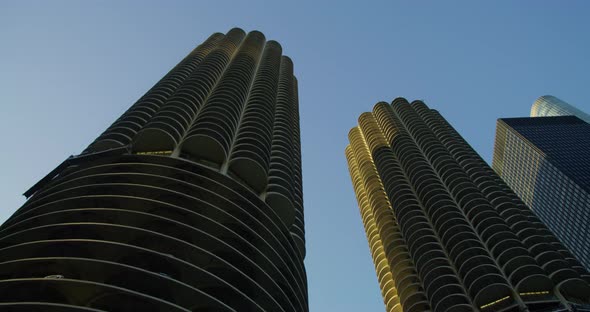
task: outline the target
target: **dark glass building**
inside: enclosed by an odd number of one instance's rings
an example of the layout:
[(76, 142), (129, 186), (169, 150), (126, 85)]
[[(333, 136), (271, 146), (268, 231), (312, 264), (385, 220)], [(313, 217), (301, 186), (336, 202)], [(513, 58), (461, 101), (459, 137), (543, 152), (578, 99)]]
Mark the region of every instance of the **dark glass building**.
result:
[(496, 133), (493, 168), (506, 182), (575, 255), (586, 267), (590, 268), (590, 199), (590, 124), (574, 116), (558, 116), (560, 117), (512, 118), (503, 118), (498, 120)]
[(363, 113), (359, 119), (359, 126), (352, 129), (349, 134), (350, 144), (346, 149), (350, 172), (387, 311), (449, 311), (590, 311), (590, 275), (567, 249), (437, 111), (429, 109), (421, 100), (409, 104), (404, 98), (397, 98), (391, 105), (381, 102), (375, 106), (372, 113)]
[(0, 311), (308, 311), (306, 277), (303, 261), (305, 255), (297, 85), (291, 60), (282, 54), (281, 46), (257, 31), (248, 33), (236, 28), (225, 34), (215, 33), (197, 47), (143, 96), (80, 154), (70, 157), (25, 193), (29, 200), (0, 227)]

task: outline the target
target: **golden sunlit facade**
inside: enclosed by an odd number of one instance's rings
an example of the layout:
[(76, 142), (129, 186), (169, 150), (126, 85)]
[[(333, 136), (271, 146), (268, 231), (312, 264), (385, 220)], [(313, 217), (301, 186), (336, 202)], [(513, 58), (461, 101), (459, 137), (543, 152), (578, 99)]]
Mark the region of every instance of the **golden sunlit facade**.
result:
[[(396, 282), (418, 280), (412, 272), (416, 271), (411, 264), (411, 260), (399, 229), (393, 217), (391, 205), (383, 187), (382, 183), (371, 156), (370, 147), (388, 146), (373, 117), (370, 113), (364, 113), (360, 119), (360, 123), (364, 125), (364, 133), (359, 126), (354, 128), (348, 133), (351, 143), (346, 149), (346, 154), (353, 183), (366, 233), (382, 293), (388, 311), (402, 311), (402, 303), (408, 305), (407, 299), (411, 294), (415, 298), (416, 308), (427, 309), (427, 303), (424, 296), (415, 296), (416, 292), (409, 293), (405, 292), (400, 296)], [(392, 267), (388, 264), (392, 258), (398, 259), (396, 265)]]
[(419, 101), (409, 104), (404, 98), (397, 98), (391, 105), (383, 102), (376, 104), (373, 112), (360, 115), (358, 125), (349, 132), (350, 145), (345, 150), (353, 185), (382, 294), (387, 311), (568, 311), (573, 308), (585, 309), (590, 301), (590, 275), (520, 201), (505, 186), (481, 158), (438, 113)]

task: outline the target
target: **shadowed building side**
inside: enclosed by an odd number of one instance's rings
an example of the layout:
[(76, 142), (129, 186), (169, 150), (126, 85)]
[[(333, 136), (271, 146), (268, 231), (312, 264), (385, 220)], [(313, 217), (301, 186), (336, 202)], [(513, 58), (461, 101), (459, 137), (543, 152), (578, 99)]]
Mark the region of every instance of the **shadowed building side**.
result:
[[(410, 105), (404, 98), (397, 98), (392, 105), (378, 102), (372, 113), (363, 113), (359, 119), (359, 126), (349, 133), (350, 145), (346, 150), (350, 171), (382, 291), (388, 311), (422, 311), (430, 309), (434, 311), (513, 311), (547, 309), (562, 311), (588, 304), (590, 300), (590, 276), (518, 198), (507, 190), (501, 180), (441, 116), (418, 100)], [(397, 272), (402, 264), (406, 267), (401, 275)]]
[(0, 227), (0, 310), (21, 311), (308, 311), (306, 274), (303, 262), (305, 254), (297, 89), (291, 60), (282, 54), (281, 46), (275, 41), (267, 41), (261, 32), (248, 33), (235, 27), (226, 34), (215, 33), (196, 48), (79, 155), (70, 157), (25, 193), (29, 200)]
[(498, 120), (494, 150), (493, 167), (506, 182), (541, 219), (588, 269), (590, 265), (590, 232), (587, 227), (590, 220), (590, 142), (590, 125), (575, 116), (556, 116), (552, 117), (541, 117), (503, 118)]

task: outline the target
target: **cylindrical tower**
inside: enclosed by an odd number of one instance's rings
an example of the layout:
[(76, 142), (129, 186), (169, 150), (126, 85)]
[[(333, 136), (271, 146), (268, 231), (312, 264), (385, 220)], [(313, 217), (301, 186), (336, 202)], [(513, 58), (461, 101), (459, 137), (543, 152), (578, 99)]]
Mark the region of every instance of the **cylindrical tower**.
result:
[(196, 48), (79, 155), (70, 157), (25, 193), (29, 200), (0, 227), (0, 311), (308, 311), (306, 275), (302, 260), (305, 256), (297, 90), (291, 60), (282, 54), (281, 46), (275, 41), (267, 41), (262, 33), (255, 31), (247, 34), (235, 27), (226, 34), (215, 33)]
[(590, 286), (587, 272), (555, 237), (443, 118), (420, 101), (410, 103), (400, 97), (391, 104), (378, 103), (372, 112), (360, 115), (359, 124), (349, 134), (350, 143), (345, 152), (387, 310), (394, 311), (564, 311), (590, 306)]
[(573, 115), (583, 120), (588, 123), (590, 123), (590, 116), (586, 113), (564, 101), (554, 96), (550, 95), (544, 95), (535, 100), (531, 108), (530, 117), (537, 117), (560, 116), (564, 116)]

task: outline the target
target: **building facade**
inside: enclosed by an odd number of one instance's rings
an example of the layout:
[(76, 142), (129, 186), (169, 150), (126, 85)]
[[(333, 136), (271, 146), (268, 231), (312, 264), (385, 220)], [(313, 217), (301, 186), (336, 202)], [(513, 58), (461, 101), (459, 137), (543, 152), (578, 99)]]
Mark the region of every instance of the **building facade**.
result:
[(303, 260), (305, 255), (297, 81), (293, 74), (293, 64), (276, 41), (268, 41), (258, 30), (248, 33), (236, 28), (225, 34), (215, 33), (195, 49), (143, 96), (80, 154), (70, 157), (25, 193), (29, 200), (0, 227), (0, 311), (308, 311), (306, 276)]
[(538, 98), (533, 104), (531, 108), (531, 112), (530, 117), (543, 117), (560, 116), (564, 116), (573, 115), (590, 124), (590, 116), (577, 108), (558, 98), (550, 95), (546, 95)]
[(574, 116), (560, 116), (556, 117), (520, 118), (503, 118), (498, 120), (496, 134), (493, 163), (493, 168), (506, 182), (558, 237), (588, 269), (590, 264), (590, 192), (590, 124)]
[(371, 113), (361, 114), (358, 125), (349, 132), (350, 145), (345, 149), (352, 179), (368, 241), (387, 311), (590, 311), (590, 275), (560, 242), (437, 111), (429, 109), (421, 100), (409, 104), (404, 98), (397, 98), (391, 105), (381, 102), (376, 105)]

